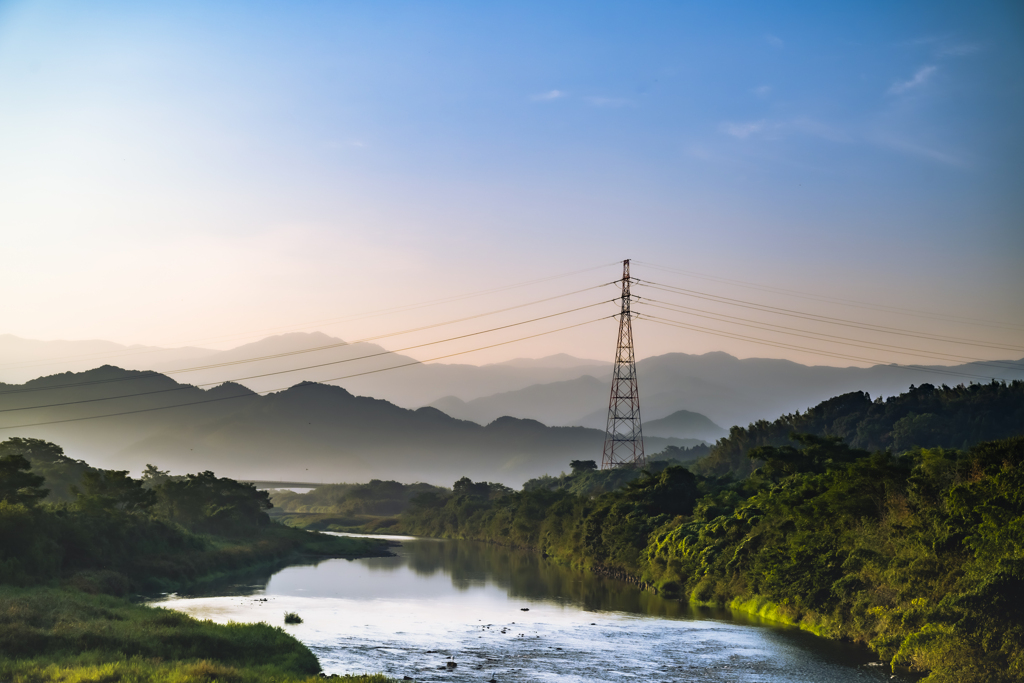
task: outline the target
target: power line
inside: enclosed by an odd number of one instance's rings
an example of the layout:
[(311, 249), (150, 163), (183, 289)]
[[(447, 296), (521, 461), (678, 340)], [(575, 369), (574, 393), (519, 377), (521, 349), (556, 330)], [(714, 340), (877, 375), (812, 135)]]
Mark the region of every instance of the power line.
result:
[(1015, 331), (1023, 331), (1024, 327), (1004, 322), (996, 322), (906, 308), (888, 306), (835, 297), (809, 294), (805, 292), (716, 276), (708, 275), (647, 262), (637, 261), (636, 263), (658, 270), (680, 274), (691, 277), (734, 285), (751, 289), (767, 291), (805, 299), (865, 309), (899, 313), (921, 318), (971, 324)]
[(911, 331), (827, 316), (812, 314), (790, 309), (766, 305), (734, 298), (719, 296), (650, 281), (638, 280), (639, 285), (667, 292), (760, 311), (860, 329), (938, 341), (963, 344), (999, 350), (1024, 351), (1024, 348), (1004, 345), (996, 345), (967, 339), (932, 335), (922, 335)]
[(937, 360), (952, 360), (962, 362), (969, 362), (1003, 369), (1018, 370), (1024, 369), (1024, 366), (1010, 365), (978, 358), (938, 352), (930, 352), (912, 348), (860, 340), (851, 340), (838, 336), (768, 323), (696, 309), (644, 297), (638, 303), (660, 309), (686, 313), (689, 315), (781, 334), (869, 349), (882, 351), (893, 350), (910, 355)]
[[(543, 336), (591, 324), (617, 317), (613, 315), (599, 318), (515, 339), (448, 354), (425, 360), (412, 362), (396, 366), (369, 371), (321, 381), (320, 383), (333, 382), (365, 375), (378, 373), (426, 363), (466, 354)], [(0, 430), (7, 430), (46, 425), (99, 419), (192, 406), (259, 395), (264, 395), (286, 390), (292, 387), (286, 387), (277, 389), (264, 391), (179, 404), (171, 406), (161, 406), (102, 415), (46, 421), (26, 424), (0, 427)]]
[[(296, 372), (388, 355), (463, 339), (523, 325), (560, 316), (617, 301), (613, 299), (519, 322), (435, 341), (415, 345), (392, 351), (385, 351), (351, 358), (311, 365), (285, 370), (263, 373), (251, 376), (194, 385), (188, 385), (131, 394), (77, 400), (58, 403), (24, 407), (0, 409), (0, 413), (56, 407), (136, 397), (178, 391), (191, 386), (203, 386), (218, 385), (228, 382), (234, 382)], [(405, 366), (422, 363), (416, 361)]]
[(140, 379), (157, 374), (166, 376), (202, 370), (212, 369), (324, 350), (363, 343), (463, 322), (534, 305), (601, 288), (615, 283), (605, 283), (598, 285), (514, 306), (462, 318), (357, 340), (352, 342), (342, 342), (312, 348), (218, 363), (156, 373), (152, 371), (144, 371), (139, 376), (106, 380), (94, 380), (69, 384), (22, 388), (0, 392), (0, 396), (15, 393), (24, 393), (105, 383)]
[(325, 350), (412, 333), (463, 322), (546, 302), (603, 287), (613, 283), (603, 284), (548, 298), (457, 319), (363, 339), (355, 342), (342, 342), (305, 349), (218, 363), (170, 371), (161, 374), (179, 374), (196, 371), (236, 365), (291, 356), (318, 351)]
[(931, 367), (905, 365), (854, 356), (847, 354), (828, 352), (817, 349), (788, 344), (784, 342), (774, 342), (754, 337), (698, 326), (648, 314), (641, 314), (640, 319), (666, 325), (729, 338), (785, 349), (802, 351), (818, 355), (869, 363), (876, 366), (886, 366), (954, 376), (988, 380), (1012, 381), (1005, 378), (980, 375)]
[[(313, 325), (332, 325), (341, 322), (360, 320), (444, 304), (541, 283), (585, 273), (615, 265), (620, 262), (609, 263), (513, 284), (412, 304), (388, 308), (356, 315), (265, 329), (261, 331), (256, 331), (209, 337), (183, 342), (185, 346), (206, 341), (243, 337), (283, 330), (306, 328)], [(59, 361), (92, 358), (100, 359), (113, 358), (172, 350), (159, 348), (132, 352), (116, 353), (85, 354), (55, 358), (45, 362), (32, 365), (20, 365), (16, 363), (0, 364), (0, 367), (16, 367), (20, 369), (44, 366)]]

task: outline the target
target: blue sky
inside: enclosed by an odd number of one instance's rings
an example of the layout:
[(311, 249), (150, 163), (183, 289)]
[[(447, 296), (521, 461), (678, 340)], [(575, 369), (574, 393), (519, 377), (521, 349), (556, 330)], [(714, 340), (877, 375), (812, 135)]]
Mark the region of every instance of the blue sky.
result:
[[(99, 338), (164, 345), (283, 329), (316, 329), (308, 322), (507, 284), (629, 258), (797, 291), (990, 320), (1024, 321), (1024, 8), (1013, 2), (694, 3), (243, 2), (28, 2), (0, 2), (0, 228), (10, 258), (0, 278), (5, 293), (4, 332), (42, 339)], [(650, 329), (645, 352), (726, 350), (740, 355), (785, 356), (809, 362), (845, 363), (662, 329)], [(609, 340), (582, 332), (485, 354), (480, 361), (560, 351), (603, 357)], [(325, 331), (348, 339), (448, 315), (432, 309), (403, 319), (336, 326)], [(501, 297), (499, 304), (558, 291), (553, 287)], [(937, 325), (928, 332), (999, 336)], [(466, 311), (497, 305), (488, 299), (462, 305)]]

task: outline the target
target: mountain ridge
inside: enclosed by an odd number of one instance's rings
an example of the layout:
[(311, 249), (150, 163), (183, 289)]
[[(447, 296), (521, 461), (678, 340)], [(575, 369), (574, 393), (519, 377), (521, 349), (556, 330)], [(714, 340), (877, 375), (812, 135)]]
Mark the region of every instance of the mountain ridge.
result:
[[(461, 418), (485, 424), (502, 415), (536, 419), (553, 426), (571, 425), (604, 429), (611, 365), (578, 365), (589, 361), (564, 354), (481, 366), (453, 363), (423, 363), (368, 342), (347, 344), (341, 339), (320, 332), (277, 335), (226, 351), (211, 352), (202, 359), (132, 368), (165, 371), (222, 362), (231, 365), (173, 374), (177, 380), (200, 386), (216, 386), (226, 381), (238, 381), (259, 392), (283, 389), (298, 382), (334, 380), (354, 394), (381, 398), (407, 409), (432, 405)], [(992, 376), (991, 367), (981, 363), (952, 366), (915, 366), (878, 365), (865, 368), (804, 365), (783, 359), (757, 358), (740, 359), (725, 353), (687, 354), (678, 352), (645, 358), (637, 362), (642, 416), (659, 419), (682, 409), (702, 414), (718, 425), (744, 425), (811, 407), (824, 399), (852, 391), (865, 391), (876, 397), (899, 395), (915, 383), (955, 384)], [(999, 376), (1006, 379), (1024, 379), (1024, 361), (1000, 361)], [(0, 378), (10, 382), (11, 362), (0, 366)]]
[[(176, 473), (212, 469), (225, 476), (247, 479), (312, 479), (351, 481), (398, 477), (446, 485), (463, 475), (515, 485), (541, 474), (559, 474), (574, 459), (597, 459), (603, 446), (604, 432), (580, 427), (550, 427), (537, 421), (503, 417), (484, 426), (454, 418), (430, 406), (410, 410), (381, 399), (354, 395), (343, 387), (305, 381), (263, 397), (236, 383), (202, 389), (154, 372), (125, 370), (108, 365), (85, 373), (62, 373), (18, 385), (3, 385), (0, 395), (0, 435), (41, 438), (61, 444), (70, 455), (106, 468), (140, 471), (148, 462)], [(647, 443), (652, 452), (670, 445), (694, 445), (695, 440), (651, 438)]]

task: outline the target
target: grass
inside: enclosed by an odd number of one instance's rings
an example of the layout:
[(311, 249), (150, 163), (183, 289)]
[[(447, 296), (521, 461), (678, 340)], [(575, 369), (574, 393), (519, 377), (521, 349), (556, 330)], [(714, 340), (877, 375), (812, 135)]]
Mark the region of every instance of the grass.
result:
[[(241, 667), (228, 666), (206, 660), (191, 662), (164, 662), (139, 658), (132, 658), (127, 660), (100, 664), (57, 664), (41, 662), (20, 662), (12, 664), (0, 660), (0, 677), (11, 683), (322, 683), (325, 679), (319, 676), (299, 676), (261, 667)], [(393, 683), (396, 679), (379, 674), (353, 676), (339, 676), (330, 679), (355, 683)]]
[(284, 624), (299, 624), (303, 623), (303, 619), (295, 612), (286, 612), (284, 618)]
[[(198, 620), (171, 610), (138, 605), (110, 595), (90, 595), (74, 589), (49, 587), (17, 588), (0, 585), (0, 680), (15, 683), (54, 681), (70, 683), (129, 683), (148, 681), (252, 683), (265, 681), (290, 682), (319, 680), (319, 663), (310, 650), (280, 628), (262, 624), (219, 624)], [(346, 679), (354, 681), (385, 682), (393, 679), (378, 675)]]

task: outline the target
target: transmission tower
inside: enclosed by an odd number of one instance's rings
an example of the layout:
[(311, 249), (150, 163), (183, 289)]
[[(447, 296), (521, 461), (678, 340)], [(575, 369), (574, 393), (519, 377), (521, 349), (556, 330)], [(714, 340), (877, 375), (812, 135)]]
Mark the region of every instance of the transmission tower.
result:
[(608, 415), (602, 462), (602, 469), (617, 467), (644, 467), (646, 463), (644, 450), (631, 322), (629, 259), (623, 262), (621, 309), (618, 339), (613, 372)]

